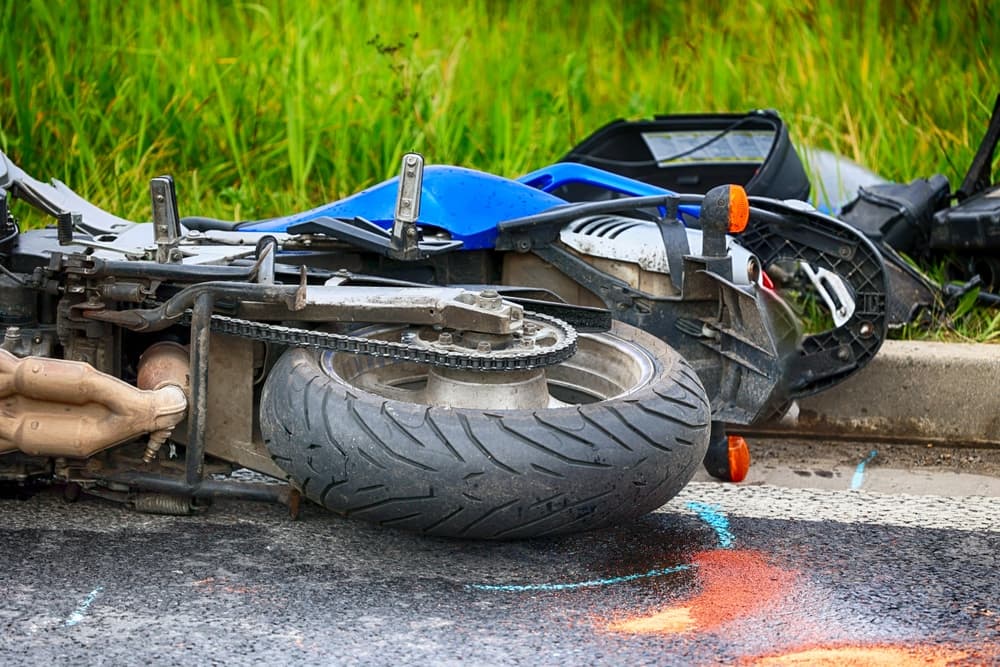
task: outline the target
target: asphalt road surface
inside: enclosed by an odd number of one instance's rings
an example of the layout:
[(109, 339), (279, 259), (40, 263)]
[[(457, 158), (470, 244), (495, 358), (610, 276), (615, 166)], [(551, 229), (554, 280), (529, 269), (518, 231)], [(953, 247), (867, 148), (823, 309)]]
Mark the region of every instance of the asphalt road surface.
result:
[(223, 501), (197, 517), (141, 515), (92, 497), (69, 505), (51, 491), (24, 500), (0, 499), (0, 664), (262, 664), (790, 665), (1000, 665), (1000, 496), (962, 496), (967, 487), (946, 495), (908, 495), (867, 491), (864, 462), (838, 471), (798, 465), (830, 488), (787, 488), (758, 483), (739, 485), (695, 482), (659, 512), (617, 529), (564, 538), (504, 543), (483, 543), (424, 538), (338, 518), (312, 506), (296, 522), (288, 519), (282, 507)]

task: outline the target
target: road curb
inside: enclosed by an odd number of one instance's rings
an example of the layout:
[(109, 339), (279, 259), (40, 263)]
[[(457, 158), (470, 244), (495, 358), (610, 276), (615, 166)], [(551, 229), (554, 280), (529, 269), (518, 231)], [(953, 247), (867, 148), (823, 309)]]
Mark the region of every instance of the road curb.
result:
[(1000, 345), (964, 344), (904, 341), (887, 341), (866, 368), (830, 390), (798, 401), (798, 419), (739, 428), (742, 434), (773, 437), (814, 437), (835, 439), (946, 444), (985, 447), (1000, 447)]

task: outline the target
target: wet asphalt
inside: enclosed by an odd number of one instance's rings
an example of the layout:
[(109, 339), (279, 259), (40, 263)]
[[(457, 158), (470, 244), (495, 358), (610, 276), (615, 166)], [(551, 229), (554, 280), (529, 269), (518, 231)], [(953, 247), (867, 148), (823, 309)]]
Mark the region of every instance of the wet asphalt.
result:
[(1000, 664), (1000, 498), (885, 494), (845, 489), (802, 489), (695, 482), (661, 511), (616, 529), (557, 539), (494, 543), (430, 539), (344, 520), (310, 506), (293, 522), (281, 507), (229, 501), (191, 518), (143, 515), (92, 497), (68, 504), (52, 490), (24, 499), (0, 499), (0, 594), (0, 664), (166, 664), (689, 665), (732, 664)]

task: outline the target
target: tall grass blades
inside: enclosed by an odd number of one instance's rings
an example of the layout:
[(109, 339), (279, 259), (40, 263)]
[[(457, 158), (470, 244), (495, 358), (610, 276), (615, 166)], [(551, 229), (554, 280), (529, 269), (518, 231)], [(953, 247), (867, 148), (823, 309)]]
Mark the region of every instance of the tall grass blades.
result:
[(176, 177), (182, 213), (231, 218), (276, 215), (341, 197), (394, 174), (401, 152), (419, 149), (431, 163), (455, 163), (514, 177), (556, 159), (590, 131), (612, 119), (684, 111), (741, 111), (764, 106), (781, 110), (797, 142), (833, 149), (897, 181), (943, 172), (956, 183), (971, 158), (1000, 83), (1000, 4), (990, 0), (946, 4), (924, 0), (767, 0), (680, 2), (661, 0), (394, 2), (390, 0), (289, 0), (285, 2), (139, 2), (0, 0), (0, 147), (34, 175), (58, 177), (100, 205), (128, 218), (149, 218), (148, 178), (167, 172)]

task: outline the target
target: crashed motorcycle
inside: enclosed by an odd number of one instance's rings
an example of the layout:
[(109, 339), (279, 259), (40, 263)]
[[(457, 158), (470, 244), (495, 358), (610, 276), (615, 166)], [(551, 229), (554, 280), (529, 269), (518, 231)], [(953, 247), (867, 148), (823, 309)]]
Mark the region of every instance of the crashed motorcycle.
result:
[[(241, 226), (179, 216), (173, 180), (163, 176), (151, 180), (152, 223), (135, 223), (102, 211), (59, 182), (38, 182), (0, 153), (0, 480), (62, 484), (71, 499), (85, 492), (150, 512), (183, 515), (224, 497), (283, 502), (296, 512), (302, 496), (342, 515), (432, 535), (500, 539), (569, 533), (619, 523), (660, 507), (686, 484), (704, 459), (714, 432), (780, 416), (797, 397), (823, 390), (859, 369), (875, 354), (885, 334), (885, 275), (877, 249), (853, 229), (798, 202), (750, 197), (739, 186), (721, 185), (703, 195), (655, 194), (571, 203), (551, 192), (580, 183), (630, 194), (635, 183), (584, 165), (554, 165), (519, 182), (457, 167), (427, 166), (417, 153), (404, 156), (399, 177), (320, 210)], [(769, 284), (763, 266), (806, 264), (838, 317), (832, 329), (804, 336), (796, 316)], [(20, 198), (54, 219), (50, 228), (22, 230), (8, 204)], [(247, 481), (229, 475), (238, 468), (268, 476)]]

